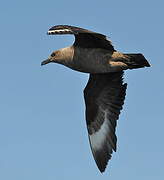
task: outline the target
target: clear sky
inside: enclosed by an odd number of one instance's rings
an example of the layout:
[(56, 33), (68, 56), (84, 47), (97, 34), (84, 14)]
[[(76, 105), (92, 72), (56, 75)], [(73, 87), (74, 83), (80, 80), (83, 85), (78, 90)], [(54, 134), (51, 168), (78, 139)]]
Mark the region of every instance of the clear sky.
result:
[[(164, 131), (164, 119), (163, 115), (164, 109), (164, 61), (163, 57), (164, 47), (164, 0), (148, 1), (149, 0), (100, 1), (54, 0), (38, 1), (30, 0), (26, 1), (18, 0), (10, 1), (2, 0), (0, 8), (0, 50), (1, 54), (0, 63), (0, 180), (41, 180), (92, 179), (113, 180), (117, 179), (132, 180), (164, 180)], [(89, 145), (85, 121), (83, 91), (88, 79), (88, 75), (73, 71), (63, 66), (55, 64), (50, 64), (43, 67), (40, 66), (41, 61), (47, 58), (50, 53), (54, 50), (72, 44), (74, 39), (73, 36), (47, 36), (46, 33), (50, 27), (59, 24), (65, 24), (78, 26), (103, 33), (110, 37), (116, 49), (122, 52), (130, 53), (143, 53), (152, 65), (151, 68), (125, 71), (125, 80), (128, 84), (127, 94), (124, 107), (120, 116), (117, 127), (118, 145), (118, 150), (114, 154), (104, 174), (99, 173), (92, 156)]]

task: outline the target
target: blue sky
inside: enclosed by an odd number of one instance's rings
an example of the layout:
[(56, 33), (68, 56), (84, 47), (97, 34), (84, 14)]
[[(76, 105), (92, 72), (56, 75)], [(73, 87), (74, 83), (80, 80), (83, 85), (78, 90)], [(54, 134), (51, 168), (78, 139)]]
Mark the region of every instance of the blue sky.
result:
[[(164, 13), (163, 9), (164, 3), (162, 0), (151, 1), (143, 0), (133, 1), (129, 0), (119, 1), (84, 1), (66, 1), (62, 0), (58, 1), (51, 0), (43, 1), (25, 1), (15, 0), (13, 1), (2, 1), (0, 9), (0, 43), (1, 57), (0, 66), (0, 179), (7, 180), (27, 180), (82, 179), (117, 179), (136, 180), (141, 179), (155, 180), (153, 179), (162, 180), (164, 177), (163, 167), (164, 155), (163, 131), (164, 123), (163, 117), (164, 87), (164, 74), (163, 70), (164, 64), (163, 56), (164, 28), (163, 21)], [(86, 129), (84, 110), (83, 90), (87, 82), (88, 76), (87, 74), (76, 72), (57, 64), (53, 64), (42, 67), (40, 65), (41, 61), (47, 58), (50, 53), (54, 50), (72, 44), (74, 39), (73, 36), (47, 36), (46, 33), (50, 27), (59, 24), (66, 24), (78, 26), (103, 33), (110, 37), (116, 49), (122, 52), (130, 53), (143, 53), (152, 65), (151, 68), (125, 71), (125, 80), (128, 84), (127, 94), (125, 104), (120, 117), (117, 128), (118, 144), (118, 150), (114, 154), (104, 174), (99, 173), (91, 154)]]

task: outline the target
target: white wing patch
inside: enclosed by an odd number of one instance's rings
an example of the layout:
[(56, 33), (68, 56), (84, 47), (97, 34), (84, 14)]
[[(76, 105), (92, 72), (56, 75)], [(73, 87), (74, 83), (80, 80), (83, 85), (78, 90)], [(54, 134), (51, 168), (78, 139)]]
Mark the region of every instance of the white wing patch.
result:
[(50, 30), (46, 33), (50, 34), (48, 35), (53, 34), (62, 34), (73, 33), (71, 30), (67, 29), (55, 29), (57, 30), (53, 29), (55, 30)]
[[(107, 115), (108, 111), (104, 111), (105, 115), (105, 117), (104, 122), (99, 130), (91, 135), (89, 135), (90, 143), (93, 151), (95, 152), (101, 149), (102, 149), (102, 147), (106, 139), (107, 135), (108, 135), (110, 130), (109, 127), (110, 122), (108, 118), (107, 120)], [(112, 148), (110, 147), (109, 147), (110, 149)]]

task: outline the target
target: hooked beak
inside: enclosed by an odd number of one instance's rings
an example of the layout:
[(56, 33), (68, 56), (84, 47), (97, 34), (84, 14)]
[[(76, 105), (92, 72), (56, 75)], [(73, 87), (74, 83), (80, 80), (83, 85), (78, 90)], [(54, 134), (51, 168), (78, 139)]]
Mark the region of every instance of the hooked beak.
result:
[(41, 62), (41, 65), (45, 65), (51, 62), (51, 59), (49, 58)]

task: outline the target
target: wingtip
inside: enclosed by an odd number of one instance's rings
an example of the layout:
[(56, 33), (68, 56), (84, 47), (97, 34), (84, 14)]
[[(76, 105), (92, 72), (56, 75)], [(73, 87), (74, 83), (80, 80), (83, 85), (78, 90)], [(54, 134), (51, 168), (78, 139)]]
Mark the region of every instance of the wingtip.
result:
[(100, 173), (104, 173), (106, 169), (108, 162), (105, 162), (107, 163), (102, 165), (101, 163), (101, 165), (97, 163), (96, 163), (98, 168), (100, 172)]
[(46, 34), (49, 35), (53, 35), (54, 34), (53, 31), (48, 30)]
[(49, 35), (53, 35), (68, 34), (76, 34), (76, 33), (72, 31), (69, 27), (70, 26), (60, 25), (56, 25), (58, 26), (54, 26), (49, 29), (47, 33)]
[(98, 168), (101, 173), (104, 173), (108, 164), (108, 163), (111, 158), (111, 154), (106, 155), (108, 156), (103, 157), (101, 153), (101, 156), (98, 152), (97, 156), (94, 157), (96, 164)]
[(152, 66), (147, 60), (147, 67), (151, 67)]
[(99, 168), (98, 168), (101, 174), (102, 172), (102, 175), (105, 171), (106, 167), (101, 169)]

